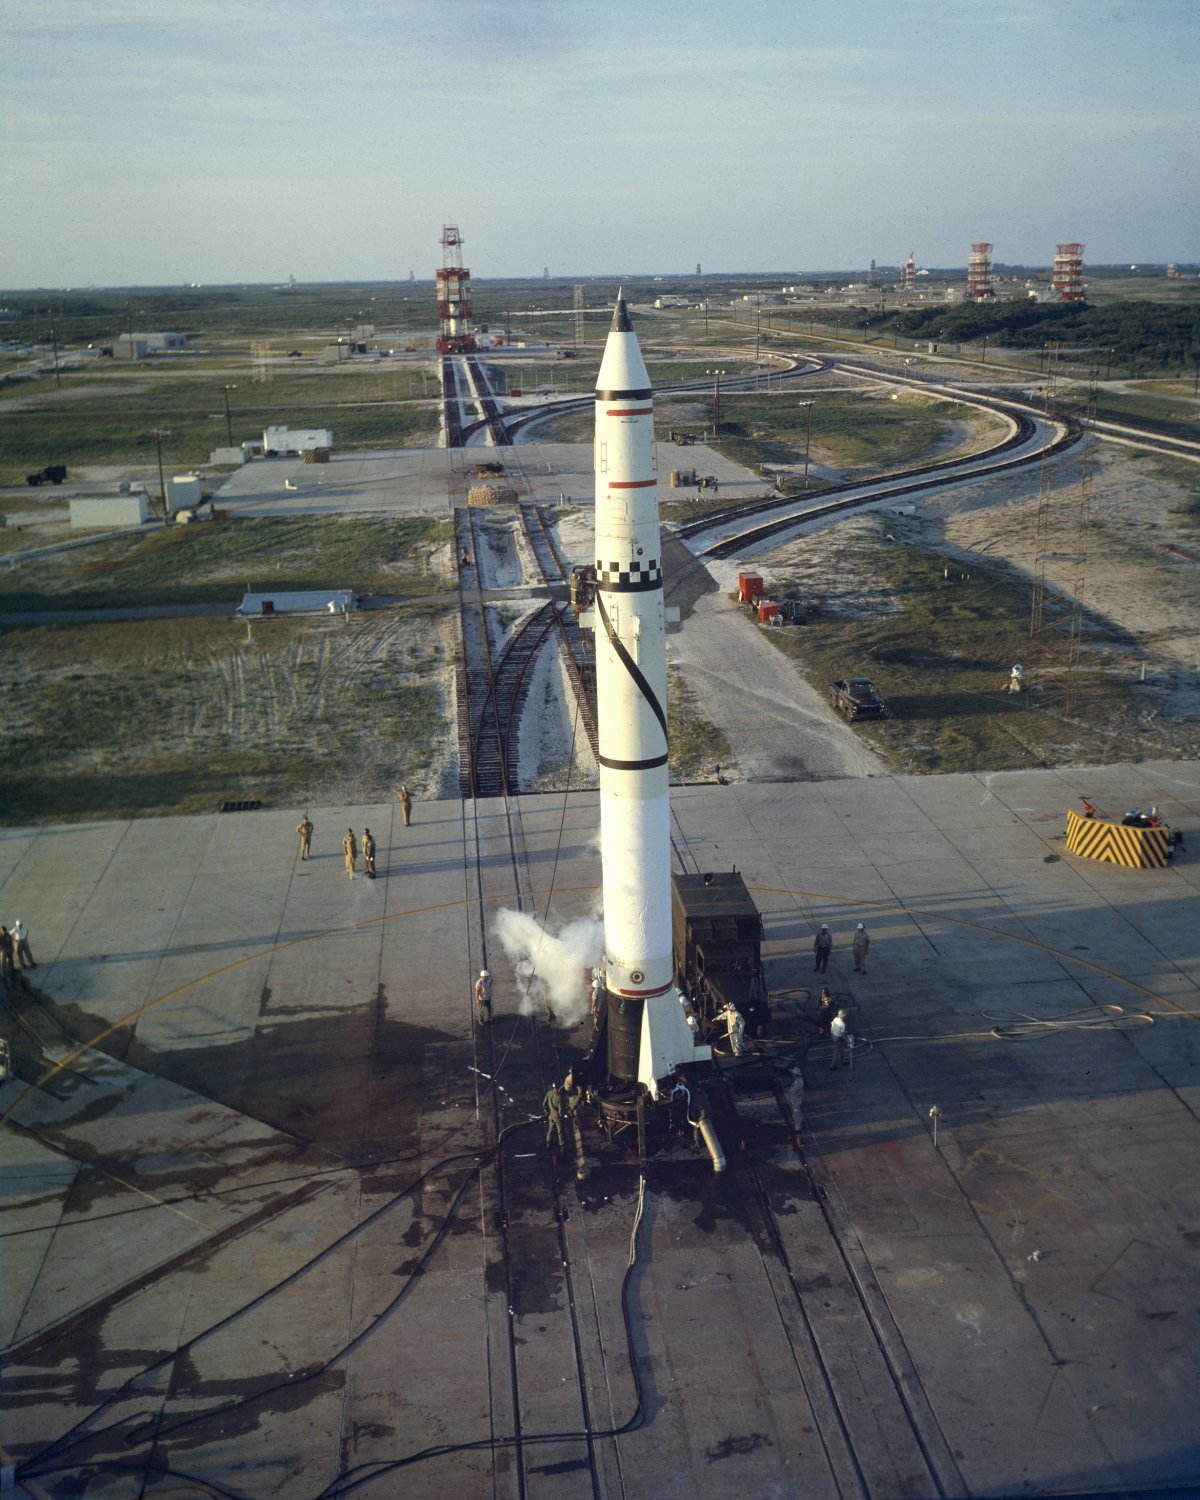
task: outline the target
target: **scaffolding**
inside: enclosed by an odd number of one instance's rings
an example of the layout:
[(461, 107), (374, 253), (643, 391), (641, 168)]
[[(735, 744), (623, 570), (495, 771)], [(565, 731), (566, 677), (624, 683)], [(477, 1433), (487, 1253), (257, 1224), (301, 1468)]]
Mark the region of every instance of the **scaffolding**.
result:
[(993, 247), (992, 243), (981, 242), (972, 245), (968, 261), (967, 281), (968, 297), (973, 300), (983, 300), (993, 298), (995, 294), (992, 277), (992, 253)]
[(574, 332), (574, 347), (577, 351), (584, 343), (584, 284), (575, 284), (573, 292)]
[(1055, 388), (1060, 348), (1056, 341), (1048, 345), (1043, 406), (1043, 445), (1041, 454), (1039, 492), (1035, 520), (1034, 550), (1031, 569), (1032, 581), (1030, 615), (1030, 678), (1036, 685), (1044, 665), (1045, 643), (1046, 562), (1049, 550), (1052, 453), (1055, 423)]
[(903, 267), (901, 286), (903, 290), (912, 290), (915, 286), (916, 271), (914, 254), (911, 250), (909, 256)]
[(1097, 443), (1094, 433), (1096, 417), (1099, 366), (1091, 370), (1088, 382), (1080, 464), (1080, 475), (1077, 491), (1076, 534), (1066, 689), (1066, 705), (1068, 712), (1074, 708), (1079, 687), (1085, 621), (1083, 599), (1086, 591), (1094, 469)]
[(470, 271), (462, 265), (462, 239), (458, 226), (444, 225), (442, 234), (443, 264), (436, 272), (437, 307), (439, 323), (439, 335), (436, 346), (439, 353), (468, 353), (477, 350), (476, 339), (467, 329), (471, 313), (470, 290)]
[(1083, 272), (1083, 256), (1085, 245), (1075, 242), (1057, 244), (1051, 283), (1052, 290), (1057, 293), (1059, 301), (1067, 303), (1085, 301), (1086, 293)]

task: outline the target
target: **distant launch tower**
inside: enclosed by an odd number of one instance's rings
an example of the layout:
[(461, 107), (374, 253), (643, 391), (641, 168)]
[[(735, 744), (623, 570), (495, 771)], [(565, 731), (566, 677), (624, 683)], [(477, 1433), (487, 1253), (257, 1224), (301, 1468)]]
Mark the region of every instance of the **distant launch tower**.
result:
[(969, 298), (973, 300), (984, 300), (994, 297), (994, 289), (992, 279), (992, 253), (993, 247), (992, 243), (981, 242), (972, 245), (968, 261), (967, 289)]
[(914, 289), (916, 272), (914, 254), (910, 250), (910, 254), (903, 268), (901, 286), (904, 291)]
[(1051, 282), (1052, 290), (1057, 292), (1059, 302), (1079, 302), (1085, 300), (1086, 290), (1083, 275), (1083, 255), (1085, 247), (1081, 242), (1058, 243)]
[(443, 264), (436, 272), (436, 280), (439, 333), (436, 347), (439, 353), (464, 353), (476, 351), (476, 339), (467, 331), (471, 313), (470, 290), (470, 271), (462, 265), (462, 239), (458, 226), (444, 225), (442, 234)]

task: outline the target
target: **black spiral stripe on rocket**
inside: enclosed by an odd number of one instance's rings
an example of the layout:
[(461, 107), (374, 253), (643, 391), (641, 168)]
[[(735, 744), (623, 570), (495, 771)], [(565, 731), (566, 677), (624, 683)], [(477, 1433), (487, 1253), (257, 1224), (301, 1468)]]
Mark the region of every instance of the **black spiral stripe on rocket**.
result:
[[(597, 593), (595, 597), (595, 605), (604, 628), (607, 639), (621, 662), (637, 686), (639, 691), (651, 709), (660, 725), (665, 741), (667, 737), (667, 725), (664, 711), (647, 680), (614, 632), (601, 594)], [(625, 770), (644, 770), (658, 767), (667, 763), (668, 757), (665, 753), (658, 757), (642, 761), (621, 761), (599, 756), (600, 763), (607, 768)]]

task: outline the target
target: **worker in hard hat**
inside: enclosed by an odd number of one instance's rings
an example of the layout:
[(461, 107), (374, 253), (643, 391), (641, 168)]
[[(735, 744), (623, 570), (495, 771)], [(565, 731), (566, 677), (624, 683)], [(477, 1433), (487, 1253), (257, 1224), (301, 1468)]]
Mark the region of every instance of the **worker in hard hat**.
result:
[(834, 1054), (829, 1066), (831, 1070), (842, 1067), (846, 1062), (847, 1034), (847, 1027), (846, 1023), (847, 1013), (844, 1009), (840, 1009), (832, 1021), (831, 1034), (834, 1045)]
[(564, 1104), (562, 1091), (556, 1082), (552, 1082), (543, 1099), (543, 1113), (547, 1119), (546, 1144), (550, 1145), (552, 1133), (556, 1136), (558, 1145), (563, 1146), (562, 1123)]
[(832, 938), (827, 924), (823, 923), (815, 936), (813, 945), (814, 955), (814, 972), (826, 972), (832, 945)]
[(485, 968), (480, 970), (479, 975), (474, 986), (474, 993), (477, 1010), (477, 1021), (480, 1026), (485, 1026), (490, 1023), (491, 1015), (492, 981), (489, 971)]
[(732, 1002), (728, 1002), (720, 1014), (720, 1018), (724, 1020), (727, 1026), (727, 1032), (732, 1052), (735, 1057), (740, 1057), (743, 1051), (745, 1023), (741, 1014)]
[(867, 970), (866, 962), (870, 944), (870, 939), (864, 923), (860, 921), (857, 925), (853, 941), (854, 972), (866, 974)]

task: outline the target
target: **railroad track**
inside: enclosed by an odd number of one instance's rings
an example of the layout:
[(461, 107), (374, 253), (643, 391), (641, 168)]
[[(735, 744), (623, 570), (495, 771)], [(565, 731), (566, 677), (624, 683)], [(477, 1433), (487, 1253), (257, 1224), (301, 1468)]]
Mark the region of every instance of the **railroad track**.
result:
[(594, 660), (591, 642), (566, 603), (568, 567), (555, 542), (546, 511), (533, 503), (518, 503), (516, 516), (549, 600), (525, 619), (501, 649), (495, 649), (488, 626), (488, 606), (480, 585), (480, 556), (473, 509), (469, 505), (456, 509), (456, 557), (469, 559), (460, 568), (459, 605), (464, 657), (458, 671), (458, 729), (461, 795), (471, 798), (505, 796), (519, 789), (519, 724), (537, 661), (545, 649), (561, 650), (593, 752), (598, 749)]
[[(811, 521), (936, 487), (948, 482), (946, 475), (934, 473), (864, 494), (823, 502), (797, 511), (793, 500), (788, 515), (725, 537), (700, 549), (703, 555), (721, 558), (735, 556)], [(975, 466), (954, 476), (954, 482), (970, 482), (1037, 463), (1072, 446), (1082, 438), (1085, 428), (1071, 418), (1064, 424), (1063, 431), (1051, 443), (1026, 454)], [(707, 530), (721, 523), (710, 522)]]

